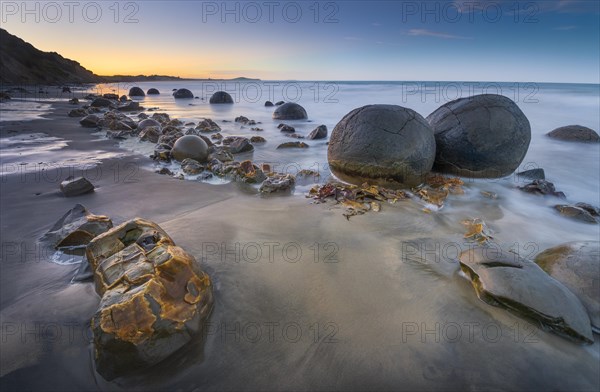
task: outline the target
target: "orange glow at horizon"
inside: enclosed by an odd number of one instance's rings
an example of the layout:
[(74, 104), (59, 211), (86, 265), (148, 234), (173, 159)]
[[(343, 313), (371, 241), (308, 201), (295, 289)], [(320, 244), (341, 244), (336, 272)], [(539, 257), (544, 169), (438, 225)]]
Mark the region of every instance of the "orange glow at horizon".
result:
[[(182, 64), (180, 59), (175, 60), (163, 57), (156, 58), (154, 53), (150, 53), (145, 55), (135, 54), (136, 59), (130, 59), (131, 54), (121, 50), (116, 50), (117, 53), (111, 53), (110, 57), (98, 55), (98, 53), (76, 51), (78, 52), (65, 51), (65, 58), (81, 59), (80, 64), (87, 69), (99, 76), (126, 75), (157, 75), (174, 76), (184, 78), (227, 78), (241, 76), (255, 77), (253, 72), (251, 76), (246, 72), (241, 71), (227, 65), (222, 61), (207, 62), (197, 58), (191, 58), (187, 59), (186, 63)], [(220, 71), (212, 71), (217, 69)]]

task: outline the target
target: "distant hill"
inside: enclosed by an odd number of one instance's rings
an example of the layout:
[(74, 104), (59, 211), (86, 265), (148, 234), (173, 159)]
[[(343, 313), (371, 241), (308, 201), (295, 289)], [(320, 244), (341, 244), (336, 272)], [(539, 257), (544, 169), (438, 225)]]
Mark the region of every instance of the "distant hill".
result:
[[(88, 83), (144, 82), (150, 81), (212, 80), (210, 79), (186, 79), (174, 76), (156, 75), (127, 75), (99, 76), (83, 67), (76, 61), (65, 58), (55, 52), (44, 52), (37, 49), (32, 45), (0, 28), (0, 85), (30, 85), (34, 84), (49, 85), (54, 85)], [(260, 80), (241, 77), (227, 80)]]
[(54, 52), (44, 52), (37, 49), (30, 44), (0, 28), (0, 83), (5, 85), (14, 84), (52, 84), (75, 83), (93, 83), (102, 82), (101, 78), (83, 67), (77, 62), (65, 58)]
[(124, 82), (141, 82), (164, 81), (177, 81), (186, 80), (179, 77), (172, 76), (158, 75), (138, 75), (134, 76), (130, 75), (115, 75), (113, 76), (100, 76), (104, 81), (109, 83)]

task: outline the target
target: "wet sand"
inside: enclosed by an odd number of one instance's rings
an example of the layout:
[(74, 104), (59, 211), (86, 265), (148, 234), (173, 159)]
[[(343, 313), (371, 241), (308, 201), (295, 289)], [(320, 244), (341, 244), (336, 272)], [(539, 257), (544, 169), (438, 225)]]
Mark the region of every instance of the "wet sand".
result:
[[(263, 197), (241, 191), (236, 184), (214, 185), (174, 179), (151, 172), (151, 159), (119, 150), (114, 140), (99, 140), (65, 113), (73, 106), (56, 102), (48, 120), (0, 124), (0, 136), (41, 131), (68, 140), (66, 148), (1, 162), (5, 165), (72, 159), (77, 171), (81, 161), (104, 155), (97, 168), (94, 193), (67, 199), (58, 192), (59, 182), (71, 172), (53, 164), (41, 180), (16, 173), (3, 176), (0, 193), (3, 253), (0, 265), (0, 311), (2, 327), (2, 349), (0, 355), (0, 388), (5, 389), (61, 390), (544, 390), (597, 390), (600, 386), (600, 344), (598, 334), (593, 346), (580, 346), (546, 332), (512, 314), (479, 301), (470, 283), (458, 275), (458, 264), (450, 251), (442, 258), (439, 250), (449, 243), (463, 244), (463, 229), (443, 214), (424, 214), (418, 204), (408, 200), (384, 206), (383, 211), (345, 220), (340, 209), (329, 204), (313, 205), (305, 197)], [(50, 252), (36, 241), (75, 203), (84, 204), (92, 213), (109, 215), (116, 224), (136, 216), (156, 221), (181, 246), (197, 258), (212, 278), (215, 290), (215, 305), (203, 340), (200, 336), (192, 345), (146, 373), (108, 383), (95, 373), (88, 323), (100, 300), (89, 283), (69, 284), (78, 265), (57, 265), (48, 261)]]

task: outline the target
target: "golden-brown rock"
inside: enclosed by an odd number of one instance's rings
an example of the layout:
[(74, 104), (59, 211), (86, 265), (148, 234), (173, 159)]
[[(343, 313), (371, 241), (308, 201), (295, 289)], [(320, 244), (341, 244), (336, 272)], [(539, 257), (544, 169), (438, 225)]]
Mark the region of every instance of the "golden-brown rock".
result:
[(117, 227), (95, 238), (86, 249), (89, 262), (95, 272), (96, 291), (103, 296), (98, 310), (92, 320), (96, 357), (97, 370), (105, 378), (110, 380), (128, 373), (134, 370), (151, 366), (161, 361), (188, 343), (200, 330), (212, 307), (212, 288), (209, 276), (200, 269), (195, 259), (181, 248), (176, 246), (168, 235), (155, 223), (137, 218)]

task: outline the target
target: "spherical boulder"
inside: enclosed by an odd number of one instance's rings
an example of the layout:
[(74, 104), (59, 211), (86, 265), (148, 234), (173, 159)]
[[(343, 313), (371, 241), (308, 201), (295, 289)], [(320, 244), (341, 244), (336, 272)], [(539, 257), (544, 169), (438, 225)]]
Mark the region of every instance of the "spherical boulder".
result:
[(173, 158), (180, 162), (187, 158), (193, 159), (201, 163), (206, 162), (208, 157), (208, 146), (204, 140), (200, 137), (195, 135), (187, 135), (179, 138), (175, 143), (171, 151)]
[(161, 128), (161, 124), (157, 121), (154, 119), (148, 118), (143, 120), (138, 123), (137, 130), (140, 132), (144, 130), (145, 128), (150, 127), (156, 127)]
[(210, 104), (230, 104), (234, 103), (232, 98), (231, 95), (226, 92), (222, 91), (216, 91), (211, 97), (209, 101)]
[(353, 110), (341, 119), (332, 132), (328, 148), (328, 162), (333, 173), (342, 180), (359, 185), (365, 182), (391, 187), (413, 186), (422, 183), (432, 167), (435, 156), (435, 142), (433, 131), (425, 119), (413, 110), (395, 105), (367, 105)]
[(174, 98), (179, 99), (187, 99), (194, 98), (194, 97), (193, 93), (189, 90), (184, 88), (183, 88), (176, 90), (173, 94)]
[(141, 88), (137, 87), (133, 87), (129, 90), (129, 94), (127, 94), (131, 97), (136, 96), (141, 96), (141, 97), (145, 96), (145, 94), (143, 90)]
[(531, 139), (531, 131), (528, 119), (515, 103), (510, 99), (501, 95), (485, 94), (454, 100), (442, 106), (429, 115), (427, 119), (434, 131), (436, 143), (436, 154), (434, 170), (460, 176), (480, 178), (497, 178), (507, 176), (516, 170), (526, 155)]
[(600, 143), (600, 137), (597, 132), (589, 128), (583, 126), (577, 125), (570, 125), (557, 128), (547, 134), (548, 137), (559, 140), (568, 141), (572, 141), (590, 143)]
[(147, 95), (158, 95), (160, 94), (159, 90), (158, 90), (155, 88), (151, 88), (147, 91)]
[(275, 110), (272, 116), (273, 119), (288, 120), (308, 119), (306, 110), (300, 105), (292, 102), (287, 102), (289, 103), (284, 103)]

